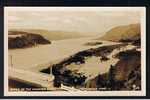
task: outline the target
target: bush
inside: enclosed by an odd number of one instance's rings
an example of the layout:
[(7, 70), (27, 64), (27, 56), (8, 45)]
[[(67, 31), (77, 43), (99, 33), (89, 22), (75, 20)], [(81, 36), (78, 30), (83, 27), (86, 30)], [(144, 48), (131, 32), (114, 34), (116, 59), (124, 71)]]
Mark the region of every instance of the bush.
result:
[[(61, 74), (60, 71), (60, 69), (63, 67), (59, 64), (54, 65), (52, 67), (52, 71), (53, 75), (60, 75)], [(48, 69), (47, 68), (47, 70), (48, 70)]]
[(59, 76), (55, 76), (54, 81), (54, 87), (60, 87), (61, 85), (61, 78)]

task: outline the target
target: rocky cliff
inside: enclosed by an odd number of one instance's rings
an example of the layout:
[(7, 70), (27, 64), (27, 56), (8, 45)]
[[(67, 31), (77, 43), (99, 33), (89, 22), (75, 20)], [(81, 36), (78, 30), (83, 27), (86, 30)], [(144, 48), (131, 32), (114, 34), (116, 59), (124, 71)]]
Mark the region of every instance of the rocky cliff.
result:
[(38, 34), (34, 34), (25, 32), (15, 31), (9, 31), (8, 36), (8, 47), (9, 49), (18, 48), (23, 48), (28, 47), (35, 46), (39, 44), (50, 44), (51, 42), (50, 41), (45, 39), (45, 38)]

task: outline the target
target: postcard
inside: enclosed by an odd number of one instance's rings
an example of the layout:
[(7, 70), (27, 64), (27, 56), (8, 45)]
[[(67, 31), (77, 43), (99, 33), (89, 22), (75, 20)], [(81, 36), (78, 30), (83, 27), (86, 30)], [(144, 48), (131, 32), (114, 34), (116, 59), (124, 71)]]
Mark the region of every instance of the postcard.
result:
[(5, 52), (4, 57), (4, 95), (7, 96), (145, 96), (146, 94), (146, 13), (145, 7), (5, 7), (4, 10), (4, 28), (5, 26), (4, 35)]

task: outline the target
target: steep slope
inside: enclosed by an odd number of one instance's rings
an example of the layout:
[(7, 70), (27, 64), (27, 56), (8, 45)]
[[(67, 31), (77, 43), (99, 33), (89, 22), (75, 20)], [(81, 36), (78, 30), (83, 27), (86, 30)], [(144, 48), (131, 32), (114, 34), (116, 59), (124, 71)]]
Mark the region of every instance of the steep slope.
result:
[(113, 28), (107, 32), (106, 33), (104, 36), (100, 37), (100, 39), (106, 40), (120, 42), (118, 41), (123, 42), (130, 42), (140, 39), (140, 34), (141, 32), (140, 28), (140, 24), (129, 24), (131, 25), (126, 25), (120, 26)]
[(38, 34), (29, 33), (25, 32), (17, 31), (9, 31), (8, 34), (8, 47), (9, 49), (16, 48), (21, 48), (34, 46), (38, 44), (50, 44), (51, 42), (45, 39), (45, 38)]
[(132, 50), (128, 50), (121, 52), (120, 52), (115, 56), (120, 60), (113, 66), (111, 66), (111, 67), (107, 73), (101, 74), (100, 74), (86, 83), (86, 87), (89, 88), (97, 88), (99, 90), (140, 90), (141, 88), (141, 57), (140, 58), (141, 53), (135, 49), (130, 49)]
[(17, 30), (30, 33), (39, 34), (46, 38), (46, 39), (51, 40), (59, 40), (73, 38), (78, 38), (83, 37), (85, 36), (81, 34), (76, 32), (72, 32), (58, 31), (50, 31), (42, 29), (12, 29), (13, 31), (17, 31)]

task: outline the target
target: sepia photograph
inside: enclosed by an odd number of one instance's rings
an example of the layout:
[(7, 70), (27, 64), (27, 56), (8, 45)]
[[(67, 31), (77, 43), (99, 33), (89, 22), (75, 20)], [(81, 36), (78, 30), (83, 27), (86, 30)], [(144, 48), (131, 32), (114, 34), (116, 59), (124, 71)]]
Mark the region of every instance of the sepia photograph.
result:
[(146, 24), (145, 7), (5, 7), (4, 10), (4, 45), (5, 50), (4, 59), (4, 95), (7, 96), (145, 96), (146, 94)]

